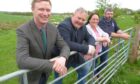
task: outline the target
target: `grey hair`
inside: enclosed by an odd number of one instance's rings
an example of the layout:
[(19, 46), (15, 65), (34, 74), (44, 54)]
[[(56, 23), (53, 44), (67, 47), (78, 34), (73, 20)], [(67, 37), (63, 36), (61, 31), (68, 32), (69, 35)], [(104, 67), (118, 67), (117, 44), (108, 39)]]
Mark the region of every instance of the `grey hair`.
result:
[(111, 8), (106, 8), (104, 12), (104, 13), (109, 12), (113, 12), (113, 9)]
[(77, 8), (74, 13), (80, 12), (81, 13), (86, 13), (87, 14), (88, 13), (84, 8), (80, 7), (81, 8)]

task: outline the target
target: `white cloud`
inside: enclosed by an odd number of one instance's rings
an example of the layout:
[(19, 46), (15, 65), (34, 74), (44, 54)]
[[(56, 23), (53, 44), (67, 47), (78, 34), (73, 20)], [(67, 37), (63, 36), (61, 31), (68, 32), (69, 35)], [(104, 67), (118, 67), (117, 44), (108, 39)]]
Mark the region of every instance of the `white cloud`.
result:
[(52, 7), (52, 12), (72, 12), (79, 7), (82, 7), (86, 9), (87, 10), (92, 10), (96, 8), (95, 1), (96, 0), (59, 0), (55, 1), (57, 0), (52, 0), (53, 8)]
[(140, 9), (140, 0), (110, 0), (110, 2), (115, 3), (116, 3), (122, 8), (128, 8), (133, 10), (137, 10)]
[[(85, 8), (87, 10), (94, 10), (96, 7), (96, 1), (98, 0), (51, 0), (52, 4), (52, 12), (73, 12), (76, 8), (81, 7)], [(31, 11), (31, 5), (30, 5), (32, 0), (0, 0), (0, 11), (17, 11), (24, 12)], [(119, 4), (120, 7), (133, 9), (134, 10), (140, 9), (139, 3), (140, 5), (140, 0), (110, 0), (110, 2)]]
[(0, 11), (18, 11), (22, 12), (25, 11), (23, 12), (27, 11), (31, 11), (31, 4), (30, 6), (31, 0), (0, 0)]

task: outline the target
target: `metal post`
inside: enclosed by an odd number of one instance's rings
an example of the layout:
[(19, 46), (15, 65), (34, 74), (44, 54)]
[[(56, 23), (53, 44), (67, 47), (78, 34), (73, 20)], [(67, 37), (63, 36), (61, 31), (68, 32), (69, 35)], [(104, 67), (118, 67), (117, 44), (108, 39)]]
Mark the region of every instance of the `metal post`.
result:
[(24, 73), (23, 76), (23, 84), (28, 84), (27, 73)]

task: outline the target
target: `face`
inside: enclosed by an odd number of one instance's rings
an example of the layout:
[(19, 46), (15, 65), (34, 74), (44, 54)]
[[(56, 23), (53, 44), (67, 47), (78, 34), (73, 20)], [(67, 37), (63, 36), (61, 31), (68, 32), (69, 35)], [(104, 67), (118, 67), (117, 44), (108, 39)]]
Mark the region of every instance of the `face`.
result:
[(87, 16), (87, 14), (85, 13), (76, 12), (72, 17), (72, 23), (74, 26), (75, 27), (78, 29), (82, 27), (84, 24), (86, 20)]
[(107, 20), (111, 20), (111, 19), (113, 16), (113, 12), (108, 11), (105, 13), (105, 17)]
[(89, 25), (96, 26), (97, 26), (99, 22), (99, 19), (98, 14), (97, 16), (96, 14), (92, 16), (89, 22), (91, 24)]
[(32, 10), (33, 15), (35, 22), (38, 26), (41, 26), (48, 22), (49, 17), (51, 14), (51, 4), (50, 6), (49, 2), (45, 1), (39, 1), (41, 2), (36, 2), (33, 7)]

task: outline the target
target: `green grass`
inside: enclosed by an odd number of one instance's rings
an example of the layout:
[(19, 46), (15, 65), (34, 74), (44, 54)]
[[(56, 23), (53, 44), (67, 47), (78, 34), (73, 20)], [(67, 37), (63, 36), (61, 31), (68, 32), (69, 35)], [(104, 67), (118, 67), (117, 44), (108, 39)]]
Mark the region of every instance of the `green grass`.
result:
[(140, 59), (138, 62), (134, 64), (129, 64), (127, 61), (127, 63), (123, 65), (124, 66), (119, 69), (119, 70), (108, 83), (109, 84), (139, 84), (140, 82)]
[(5, 13), (0, 13), (0, 29), (10, 29), (14, 28), (14, 29), (21, 25), (23, 23), (31, 19), (33, 17), (29, 16), (16, 15), (12, 15)]
[(123, 15), (121, 16), (120, 16), (116, 19), (117, 23), (120, 28), (120, 29), (125, 30), (123, 29), (129, 28), (135, 26), (135, 24), (134, 17), (129, 15), (124, 15), (126, 16)]
[[(1, 30), (0, 33), (0, 67), (1, 65), (0, 73), (1, 71), (0, 75), (7, 74), (5, 73), (10, 73), (12, 71), (16, 70), (15, 65), (16, 64), (15, 61), (15, 56), (16, 42), (15, 30), (6, 30), (8, 31), (4, 30)], [(7, 69), (8, 66), (9, 69)]]
[[(31, 16), (13, 15), (2, 13), (0, 13), (0, 76), (13, 72), (17, 70), (18, 70), (16, 63), (16, 54), (16, 33), (15, 31), (18, 26), (26, 22), (32, 18)], [(110, 84), (139, 84), (140, 82), (140, 60), (139, 62), (135, 64), (131, 64), (127, 63), (120, 69), (119, 69), (118, 73), (113, 76), (113, 78), (107, 83)], [(131, 27), (135, 25), (133, 18), (134, 17), (128, 16), (121, 16), (116, 19), (118, 24), (123, 30), (129, 27)], [(74, 73), (64, 79), (64, 84), (72, 84), (76, 79), (76, 73)], [(57, 15), (52, 15), (52, 17), (50, 19), (51, 22), (58, 22), (62, 21), (65, 17), (69, 17), (66, 15), (67, 16)], [(9, 81), (7, 81), (4, 83), (1, 84), (18, 84), (17, 79), (13, 79)], [(49, 80), (53, 80), (53, 76), (50, 76)]]
[[(0, 76), (13, 72), (17, 70), (16, 63), (15, 59), (16, 59), (15, 55), (16, 47), (16, 39), (15, 30), (0, 30)], [(6, 84), (17, 84), (15, 82), (17, 81), (7, 81)]]

